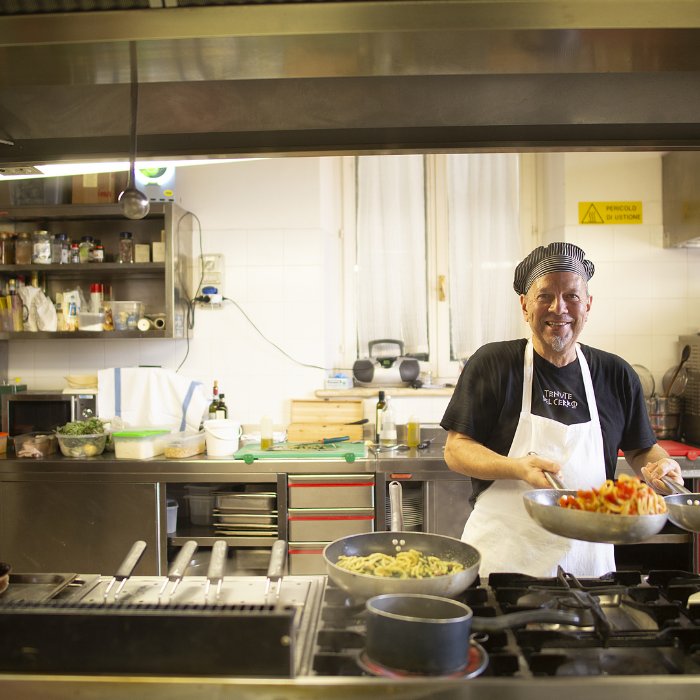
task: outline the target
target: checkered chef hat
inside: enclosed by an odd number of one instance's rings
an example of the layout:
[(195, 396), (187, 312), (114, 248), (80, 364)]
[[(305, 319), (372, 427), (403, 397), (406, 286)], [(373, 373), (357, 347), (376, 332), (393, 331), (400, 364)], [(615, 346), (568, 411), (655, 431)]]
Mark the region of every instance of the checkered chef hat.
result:
[(535, 249), (516, 267), (513, 286), (517, 294), (525, 294), (537, 278), (553, 272), (572, 272), (579, 275), (587, 282), (593, 276), (595, 268), (593, 263), (589, 260), (584, 259), (585, 253), (582, 249), (573, 244), (562, 242), (554, 242), (545, 247), (541, 246)]

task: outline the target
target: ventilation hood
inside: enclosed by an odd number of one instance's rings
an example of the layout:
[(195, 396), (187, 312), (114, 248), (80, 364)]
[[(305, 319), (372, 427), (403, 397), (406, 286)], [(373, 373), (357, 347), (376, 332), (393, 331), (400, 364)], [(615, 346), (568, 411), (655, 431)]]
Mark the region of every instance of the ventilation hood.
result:
[(53, 0), (3, 2), (0, 25), (0, 165), (128, 158), (130, 43), (135, 42), (140, 83), (139, 156), (145, 158), (305, 154), (382, 153), (498, 150), (693, 149), (700, 143), (700, 3), (681, 0), (569, 0), (462, 0), (358, 2), (281, 2), (245, 4), (202, 0)]

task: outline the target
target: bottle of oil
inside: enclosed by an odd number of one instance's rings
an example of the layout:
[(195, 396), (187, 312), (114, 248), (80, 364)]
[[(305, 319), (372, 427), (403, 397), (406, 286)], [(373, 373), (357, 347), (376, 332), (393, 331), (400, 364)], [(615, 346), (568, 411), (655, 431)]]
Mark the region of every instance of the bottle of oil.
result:
[(387, 405), (385, 399), (385, 392), (380, 390), (378, 394), (378, 400), (376, 405), (375, 418), (375, 443), (380, 444), (380, 439), (382, 427), (382, 421)]
[(393, 447), (397, 445), (397, 429), (393, 410), (389, 404), (384, 411), (380, 436), (380, 445), (384, 447)]
[(213, 420), (217, 418), (216, 414), (219, 400), (218, 397), (218, 381), (214, 379), (213, 388), (213, 397), (208, 410), (208, 416), (209, 420)]
[(407, 436), (406, 443), (409, 448), (416, 448), (419, 444), (421, 440), (421, 427), (415, 416), (410, 416), (407, 426)]
[(262, 450), (269, 450), (273, 445), (273, 427), (271, 418), (268, 416), (263, 416), (260, 423), (261, 435), (261, 441), (260, 445)]
[(216, 419), (226, 419), (228, 415), (228, 411), (227, 407), (225, 403), (225, 395), (221, 392), (219, 399), (216, 409)]

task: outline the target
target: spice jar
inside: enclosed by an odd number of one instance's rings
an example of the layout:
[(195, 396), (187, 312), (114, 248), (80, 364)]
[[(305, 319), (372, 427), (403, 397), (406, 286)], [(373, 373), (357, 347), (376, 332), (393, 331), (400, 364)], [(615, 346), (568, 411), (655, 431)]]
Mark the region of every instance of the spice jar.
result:
[(118, 257), (118, 263), (134, 263), (134, 244), (131, 232), (124, 231), (120, 233)]
[(87, 263), (91, 261), (94, 244), (92, 236), (82, 236), (79, 246), (79, 263)]
[(100, 263), (104, 261), (104, 247), (99, 240), (95, 240), (95, 245), (93, 251), (92, 261)]
[(69, 259), (70, 263), (80, 263), (80, 256), (79, 243), (73, 241), (70, 246), (70, 254)]
[(32, 238), (32, 264), (51, 264), (51, 238), (48, 231), (43, 230), (33, 231)]
[(29, 232), (22, 232), (18, 234), (15, 243), (15, 263), (18, 265), (28, 265), (32, 263), (33, 245), (31, 235)]
[(0, 233), (0, 264), (14, 264), (15, 260), (15, 255), (14, 251), (15, 247), (14, 243), (14, 239), (11, 233), (5, 231)]
[(66, 264), (69, 260), (69, 251), (67, 239), (67, 235), (64, 233), (59, 233), (54, 236), (51, 245), (51, 262), (54, 264)]

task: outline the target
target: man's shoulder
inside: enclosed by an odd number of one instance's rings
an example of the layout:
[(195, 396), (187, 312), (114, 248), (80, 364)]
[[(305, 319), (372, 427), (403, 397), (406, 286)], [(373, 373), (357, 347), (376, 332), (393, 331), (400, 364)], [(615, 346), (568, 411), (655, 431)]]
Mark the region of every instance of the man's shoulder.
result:
[(626, 375), (635, 374), (635, 372), (631, 365), (623, 358), (613, 353), (601, 349), (586, 345), (580, 344), (581, 349), (591, 368), (592, 373), (597, 370), (598, 371), (622, 373)]
[(524, 339), (491, 342), (483, 345), (472, 355), (469, 361), (473, 359), (486, 360), (494, 359), (501, 360), (518, 358), (522, 362), (523, 354), (528, 340)]

